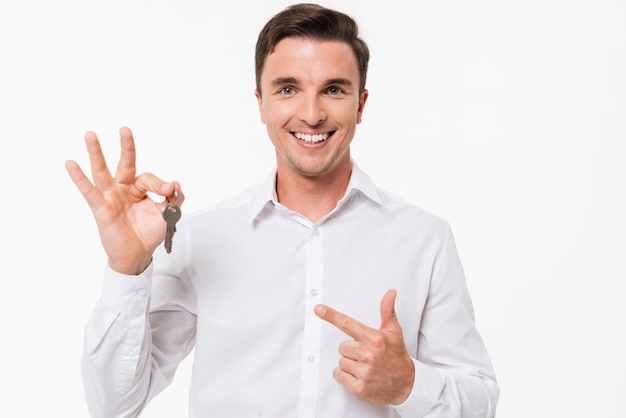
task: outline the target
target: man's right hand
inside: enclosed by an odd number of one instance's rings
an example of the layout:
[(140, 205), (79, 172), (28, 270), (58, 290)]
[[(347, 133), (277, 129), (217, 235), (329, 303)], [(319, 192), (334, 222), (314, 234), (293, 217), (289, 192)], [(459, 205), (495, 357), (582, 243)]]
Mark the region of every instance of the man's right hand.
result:
[[(89, 205), (95, 218), (103, 246), (108, 256), (110, 268), (122, 274), (137, 275), (144, 271), (151, 261), (153, 253), (165, 237), (166, 224), (162, 215), (162, 207), (169, 201), (181, 205), (184, 198), (178, 182), (167, 183), (150, 173), (144, 173), (136, 176), (136, 156), (133, 135), (129, 128), (120, 128), (121, 156), (114, 177), (109, 171), (96, 134), (90, 131), (84, 135), (90, 161), (93, 184), (75, 161), (67, 161), (65, 166), (70, 176)], [(164, 197), (163, 202), (155, 202), (148, 196), (148, 192)]]

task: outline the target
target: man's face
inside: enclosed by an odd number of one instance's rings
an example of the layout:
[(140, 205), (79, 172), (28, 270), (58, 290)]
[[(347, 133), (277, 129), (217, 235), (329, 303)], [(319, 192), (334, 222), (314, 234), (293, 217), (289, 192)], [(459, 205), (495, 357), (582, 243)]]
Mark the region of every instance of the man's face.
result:
[(287, 38), (280, 41), (273, 52), (266, 59), (260, 82), (262, 93), (256, 92), (262, 121), (266, 125), (269, 136), (276, 149), (279, 174), (296, 174), (311, 177), (328, 173), (332, 175), (333, 170), (350, 167), (349, 146), (355, 134), (356, 126), (361, 120), (362, 111), (368, 95), (366, 91), (359, 94), (359, 74), (357, 61), (354, 53), (348, 44), (336, 41), (319, 41), (300, 38)]

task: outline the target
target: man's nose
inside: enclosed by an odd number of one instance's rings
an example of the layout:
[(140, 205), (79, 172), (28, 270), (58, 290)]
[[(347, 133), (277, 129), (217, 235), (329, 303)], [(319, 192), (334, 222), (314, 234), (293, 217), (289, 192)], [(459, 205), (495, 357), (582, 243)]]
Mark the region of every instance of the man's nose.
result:
[(311, 126), (315, 126), (318, 125), (326, 120), (327, 116), (326, 110), (322, 98), (318, 95), (312, 95), (303, 98), (301, 102), (298, 117), (304, 122)]

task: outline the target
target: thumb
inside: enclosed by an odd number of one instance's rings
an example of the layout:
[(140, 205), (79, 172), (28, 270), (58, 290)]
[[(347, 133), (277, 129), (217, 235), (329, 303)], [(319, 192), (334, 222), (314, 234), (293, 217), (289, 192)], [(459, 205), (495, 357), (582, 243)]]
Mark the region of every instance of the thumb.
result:
[(381, 321), (380, 330), (382, 331), (386, 330), (395, 333), (400, 332), (401, 334), (401, 329), (396, 315), (395, 308), (395, 301), (397, 294), (396, 290), (391, 289), (386, 292), (381, 301), (380, 307), (380, 311)]

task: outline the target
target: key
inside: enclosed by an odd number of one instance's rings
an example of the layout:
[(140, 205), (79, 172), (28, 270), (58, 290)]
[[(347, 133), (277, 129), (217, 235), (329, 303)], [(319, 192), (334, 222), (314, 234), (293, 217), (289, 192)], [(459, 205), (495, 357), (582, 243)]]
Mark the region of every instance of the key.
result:
[(171, 253), (173, 236), (176, 231), (175, 225), (180, 219), (182, 214), (179, 206), (173, 203), (167, 203), (162, 210), (163, 217), (167, 224), (166, 233), (164, 244), (166, 250), (168, 254)]

